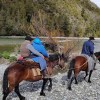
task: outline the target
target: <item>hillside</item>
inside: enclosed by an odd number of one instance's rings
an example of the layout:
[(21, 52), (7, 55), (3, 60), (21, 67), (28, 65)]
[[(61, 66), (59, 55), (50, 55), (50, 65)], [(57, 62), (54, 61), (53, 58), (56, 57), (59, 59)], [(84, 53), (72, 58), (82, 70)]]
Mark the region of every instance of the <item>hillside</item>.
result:
[(15, 35), (20, 36), (28, 34), (33, 35), (37, 35), (46, 36), (50, 35), (55, 36), (77, 36), (81, 37), (85, 36), (93, 35), (97, 37), (100, 37), (100, 9), (94, 4), (88, 0), (0, 0), (0, 35), (9, 35), (7, 36)]

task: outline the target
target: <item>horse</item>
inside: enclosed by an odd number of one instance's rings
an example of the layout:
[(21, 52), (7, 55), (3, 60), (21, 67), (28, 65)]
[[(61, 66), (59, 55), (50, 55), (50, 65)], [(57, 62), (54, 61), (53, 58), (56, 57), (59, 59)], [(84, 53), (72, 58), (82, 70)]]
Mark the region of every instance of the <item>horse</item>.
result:
[(100, 64), (100, 52), (95, 52), (94, 54), (98, 60)]
[[(75, 84), (78, 84), (77, 77), (80, 72), (81, 71), (85, 71), (86, 75), (85, 74), (84, 80), (88, 75), (89, 72), (88, 82), (91, 83), (91, 80), (90, 79), (93, 71), (96, 65), (96, 60), (97, 58), (100, 63), (100, 52), (95, 52), (94, 54), (96, 58), (94, 62), (94, 67), (93, 65), (94, 68), (89, 71), (88, 70), (88, 62), (87, 58), (81, 55), (79, 55), (74, 58), (70, 61), (68, 72), (67, 76), (68, 78), (68, 89), (71, 90), (72, 90), (71, 85), (74, 79), (75, 79)], [(74, 76), (72, 76), (72, 72), (74, 72)]]
[(33, 70), (35, 70), (35, 74), (36, 73), (37, 68), (39, 70), (39, 64), (35, 63), (36, 62), (26, 60), (13, 62), (13, 63), (8, 66), (4, 73), (3, 78), (3, 86), (2, 84), (3, 92), (3, 100), (7, 100), (6, 99), (10, 92), (12, 92), (14, 90), (17, 94), (20, 100), (25, 100), (25, 97), (20, 94), (19, 89), (19, 83), (23, 81), (23, 80), (27, 81), (34, 82), (41, 80), (43, 80), (42, 88), (41, 89), (40, 94), (41, 96), (45, 96), (44, 90), (45, 86), (46, 82), (47, 84), (48, 79), (50, 83), (48, 87), (48, 90), (51, 91), (52, 87), (52, 80), (49, 76), (51, 76), (53, 71), (53, 67), (54, 69), (57, 64), (58, 66), (59, 64), (60, 68), (64, 68), (64, 55), (62, 54), (58, 54), (60, 53), (56, 54), (49, 55), (49, 60), (46, 60), (47, 64), (46, 72), (48, 76), (47, 78), (43, 77), (43, 76), (40, 72), (40, 71), (37, 71), (39, 74), (37, 74), (34, 76), (33, 74)]

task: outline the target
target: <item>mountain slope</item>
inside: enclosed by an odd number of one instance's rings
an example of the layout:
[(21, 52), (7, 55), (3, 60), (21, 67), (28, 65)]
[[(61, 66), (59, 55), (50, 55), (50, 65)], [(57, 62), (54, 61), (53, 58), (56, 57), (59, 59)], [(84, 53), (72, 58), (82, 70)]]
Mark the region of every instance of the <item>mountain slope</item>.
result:
[(48, 36), (48, 34), (54, 36), (80, 36), (80, 37), (92, 35), (99, 36), (100, 28), (100, 9), (94, 4), (88, 0), (8, 0), (1, 0), (0, 3), (0, 35), (24, 35), (28, 34), (35, 35), (44, 35)]

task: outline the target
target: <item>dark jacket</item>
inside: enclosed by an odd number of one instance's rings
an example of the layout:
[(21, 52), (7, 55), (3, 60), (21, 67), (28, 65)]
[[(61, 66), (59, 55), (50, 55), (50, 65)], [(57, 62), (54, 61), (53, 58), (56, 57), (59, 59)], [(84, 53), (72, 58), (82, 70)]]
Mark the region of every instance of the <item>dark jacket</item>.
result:
[(94, 43), (90, 40), (86, 41), (85, 41), (83, 45), (82, 52), (80, 53), (85, 54), (87, 55), (90, 56), (94, 53)]

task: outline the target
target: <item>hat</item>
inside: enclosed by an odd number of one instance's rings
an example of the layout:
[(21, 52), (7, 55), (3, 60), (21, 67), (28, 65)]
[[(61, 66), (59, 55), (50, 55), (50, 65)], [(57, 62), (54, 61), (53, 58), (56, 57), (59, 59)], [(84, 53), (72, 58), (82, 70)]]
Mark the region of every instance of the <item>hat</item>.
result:
[(95, 40), (93, 36), (90, 36), (89, 39), (91, 40)]
[(26, 36), (25, 39), (26, 40), (32, 41), (34, 39), (29, 36)]

